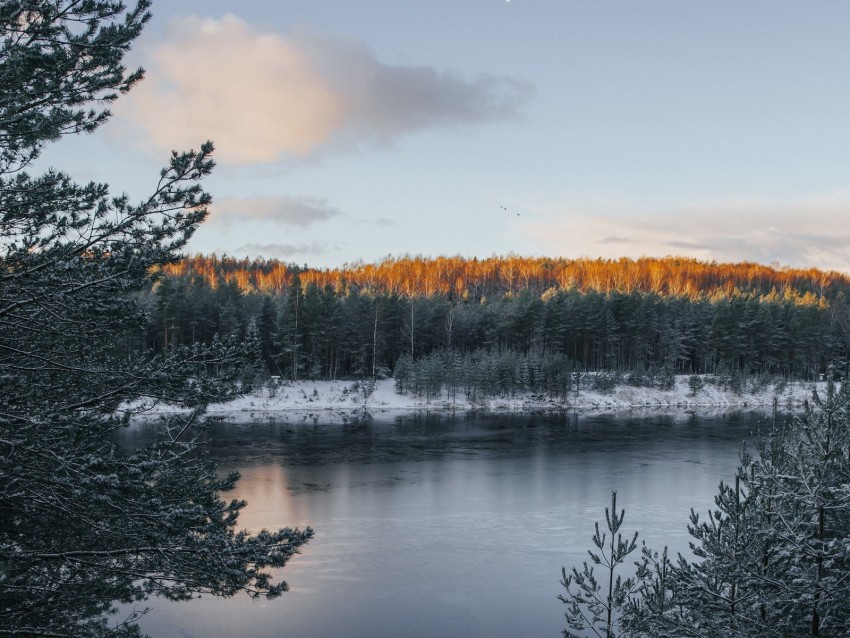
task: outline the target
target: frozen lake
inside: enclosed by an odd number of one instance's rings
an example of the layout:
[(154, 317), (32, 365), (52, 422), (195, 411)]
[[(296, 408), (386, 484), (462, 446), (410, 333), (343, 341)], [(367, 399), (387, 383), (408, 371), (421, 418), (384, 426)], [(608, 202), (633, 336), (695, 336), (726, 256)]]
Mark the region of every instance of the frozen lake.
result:
[[(687, 550), (687, 517), (691, 506), (702, 512), (710, 506), (719, 480), (732, 476), (741, 444), (763, 419), (750, 413), (708, 418), (684, 414), (680, 416), (408, 416), (389, 421), (343, 425), (309, 424), (215, 424), (210, 447), (222, 470), (237, 470), (243, 475), (233, 496), (249, 500), (240, 524), (247, 529), (313, 526), (317, 535), (281, 574), (292, 590), (276, 600), (253, 603), (245, 597), (223, 600), (206, 597), (177, 605), (154, 599), (140, 627), (155, 638), (376, 637), (470, 636), (475, 637), (557, 636), (563, 626), (563, 604), (558, 601), (560, 569), (584, 561), (596, 519), (603, 521), (611, 490), (618, 490), (618, 504), (627, 510), (623, 532), (641, 531), (640, 538), (656, 549)], [(147, 436), (146, 426), (138, 425), (126, 433), (126, 443)]]

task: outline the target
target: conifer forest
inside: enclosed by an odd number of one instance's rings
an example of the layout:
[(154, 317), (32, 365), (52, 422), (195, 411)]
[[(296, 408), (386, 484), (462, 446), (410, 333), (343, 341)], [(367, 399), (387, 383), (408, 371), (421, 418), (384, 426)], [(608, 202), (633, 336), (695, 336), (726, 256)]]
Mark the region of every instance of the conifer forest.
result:
[(633, 384), (678, 374), (717, 374), (730, 378), (765, 375), (791, 380), (812, 380), (824, 373), (829, 362), (846, 362), (850, 343), (850, 280), (845, 275), (814, 270), (779, 269), (755, 264), (716, 264), (687, 259), (595, 260), (537, 259), (506, 256), (477, 261), (458, 258), (389, 258), (380, 263), (323, 271), (272, 261), (196, 256), (163, 268), (162, 279), (143, 293), (142, 302), (149, 311), (149, 321), (135, 348), (157, 350), (211, 343), (215, 335), (233, 335), (254, 340), (263, 373), (293, 380), (388, 376), (403, 379), (416, 365), (442, 370), (448, 385), (465, 369), (470, 377), (474, 368), (499, 368), (503, 390), (562, 387), (570, 374), (596, 370), (629, 375)]

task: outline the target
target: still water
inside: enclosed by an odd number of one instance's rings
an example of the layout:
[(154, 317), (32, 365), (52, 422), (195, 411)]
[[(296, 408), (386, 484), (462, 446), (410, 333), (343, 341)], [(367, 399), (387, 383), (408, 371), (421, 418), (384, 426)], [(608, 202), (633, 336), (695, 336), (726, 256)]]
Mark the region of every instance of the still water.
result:
[[(309, 423), (215, 424), (211, 432), (211, 451), (223, 471), (236, 470), (243, 476), (233, 496), (250, 502), (239, 521), (245, 529), (313, 526), (317, 535), (281, 573), (291, 590), (274, 601), (252, 602), (243, 596), (227, 600), (206, 597), (181, 604), (153, 599), (141, 624), (143, 631), (156, 638), (295, 637), (482, 637), (557, 636), (564, 625), (562, 604), (557, 599), (561, 566), (579, 564), (586, 559), (595, 520), (603, 520), (612, 490), (618, 490), (618, 505), (627, 509), (623, 532), (640, 531), (640, 538), (652, 547), (688, 551), (687, 518), (691, 506), (702, 512), (710, 506), (719, 480), (733, 475), (741, 443), (766, 422), (764, 417), (746, 413), (709, 417), (685, 414), (670, 416), (406, 416), (342, 425)], [(140, 424), (127, 431), (125, 443), (141, 442), (150, 435), (150, 427)]]

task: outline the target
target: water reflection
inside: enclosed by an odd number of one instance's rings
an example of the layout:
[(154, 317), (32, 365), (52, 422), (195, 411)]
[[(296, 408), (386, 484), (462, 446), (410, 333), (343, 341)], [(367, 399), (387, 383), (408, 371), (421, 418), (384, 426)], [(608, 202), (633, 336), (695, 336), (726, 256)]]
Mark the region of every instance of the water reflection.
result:
[[(736, 450), (759, 422), (754, 415), (739, 414), (713, 418), (658, 416), (620, 418), (570, 415), (500, 416), (406, 416), (387, 421), (369, 420), (341, 425), (267, 423), (247, 425), (216, 423), (210, 429), (210, 449), (223, 471), (236, 470), (242, 474), (235, 496), (250, 502), (239, 522), (248, 529), (312, 525), (318, 535), (283, 573), (292, 590), (280, 600), (253, 604), (243, 599), (194, 601), (176, 605), (153, 600), (154, 611), (144, 619), (143, 629), (155, 636), (407, 636), (488, 636), (557, 635), (563, 624), (561, 605), (555, 600), (561, 565), (584, 561), (593, 526), (616, 488), (627, 511), (625, 528), (638, 530), (653, 547), (668, 544), (675, 550), (687, 549), (686, 519), (690, 507), (708, 508), (720, 477), (729, 476), (737, 463)], [(124, 444), (139, 444), (152, 437), (153, 428), (138, 424), (126, 433)]]

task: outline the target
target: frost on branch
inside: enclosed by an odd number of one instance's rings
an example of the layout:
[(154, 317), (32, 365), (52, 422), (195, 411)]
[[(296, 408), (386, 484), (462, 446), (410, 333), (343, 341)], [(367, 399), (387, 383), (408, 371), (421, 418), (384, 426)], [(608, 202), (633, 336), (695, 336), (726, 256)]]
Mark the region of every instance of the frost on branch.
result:
[[(287, 589), (269, 571), (284, 565), (313, 532), (284, 529), (250, 535), (237, 529), (237, 517), (245, 502), (224, 499), (238, 477), (220, 477), (199, 447), (204, 431), (203, 412), (207, 404), (232, 398), (238, 389), (234, 381), (249, 360), (244, 345), (227, 338), (208, 347), (172, 348), (156, 354), (145, 350), (140, 336), (147, 315), (134, 296), (163, 266), (174, 262), (206, 213), (210, 198), (198, 182), (213, 168), (211, 143), (187, 153), (173, 153), (145, 200), (133, 203), (125, 196), (111, 196), (106, 184), (78, 184), (58, 170), (32, 177), (26, 170), (44, 146), (66, 135), (93, 131), (109, 117), (103, 107), (141, 78), (141, 70), (127, 75), (121, 60), (148, 18), (149, 1), (143, 0), (127, 11), (120, 2), (105, 0), (11, 0), (0, 2), (0, 471), (0, 635), (138, 636), (137, 613), (113, 623), (106, 616), (115, 603), (139, 602), (152, 595), (181, 600), (201, 593), (274, 597)], [(189, 416), (164, 421), (156, 444), (128, 453), (111, 443), (114, 429), (126, 426), (130, 415), (114, 416), (117, 407), (140, 398), (165, 400), (194, 408)]]

